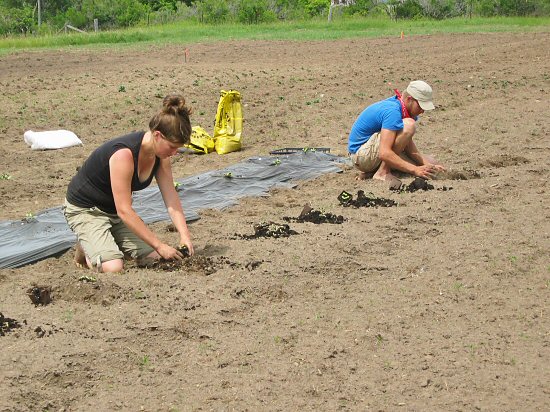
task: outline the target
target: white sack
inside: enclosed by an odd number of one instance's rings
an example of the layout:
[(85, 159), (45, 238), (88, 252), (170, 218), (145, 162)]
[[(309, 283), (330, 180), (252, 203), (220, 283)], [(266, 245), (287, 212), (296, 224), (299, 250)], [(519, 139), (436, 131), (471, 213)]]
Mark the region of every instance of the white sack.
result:
[(82, 141), (73, 132), (66, 130), (61, 130), (37, 132), (31, 131), (29, 130), (24, 133), (24, 141), (30, 146), (32, 150), (59, 149), (78, 145), (82, 145)]

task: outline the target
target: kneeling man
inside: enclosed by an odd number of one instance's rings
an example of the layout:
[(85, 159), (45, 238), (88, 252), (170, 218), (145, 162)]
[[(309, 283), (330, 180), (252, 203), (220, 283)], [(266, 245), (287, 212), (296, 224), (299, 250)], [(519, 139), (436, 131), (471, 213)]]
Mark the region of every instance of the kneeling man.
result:
[(358, 179), (365, 179), (368, 175), (373, 173), (373, 178), (393, 183), (398, 180), (392, 173), (393, 169), (426, 179), (433, 178), (437, 172), (445, 169), (431, 157), (422, 155), (417, 148), (413, 140), (419, 115), (425, 111), (434, 109), (432, 94), (432, 89), (425, 81), (417, 80), (411, 82), (401, 95), (396, 88), (394, 96), (370, 105), (362, 112), (353, 125), (348, 140), (348, 148), (353, 164), (360, 172)]

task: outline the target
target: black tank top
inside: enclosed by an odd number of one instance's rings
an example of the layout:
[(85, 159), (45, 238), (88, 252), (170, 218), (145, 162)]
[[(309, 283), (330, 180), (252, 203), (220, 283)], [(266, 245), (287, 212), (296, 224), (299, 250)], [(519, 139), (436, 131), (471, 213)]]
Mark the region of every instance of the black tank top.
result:
[(160, 160), (157, 156), (150, 176), (143, 182), (139, 182), (138, 169), (138, 164), (139, 152), (145, 132), (141, 131), (132, 133), (109, 141), (103, 144), (93, 151), (69, 184), (66, 199), (72, 204), (76, 206), (86, 208), (97, 207), (106, 213), (117, 214), (112, 192), (109, 161), (112, 155), (120, 149), (129, 148), (133, 154), (134, 164), (134, 172), (132, 177), (131, 188), (132, 192), (141, 190), (149, 186), (160, 164)]

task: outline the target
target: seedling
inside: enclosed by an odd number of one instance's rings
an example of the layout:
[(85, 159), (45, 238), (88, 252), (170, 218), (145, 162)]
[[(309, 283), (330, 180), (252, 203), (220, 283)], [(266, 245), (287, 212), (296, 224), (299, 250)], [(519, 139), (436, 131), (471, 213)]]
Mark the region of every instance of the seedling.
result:
[(118, 89), (118, 92), (126, 92), (126, 89), (124, 85), (120, 85)]
[(10, 180), (12, 176), (7, 173), (4, 173), (0, 174), (0, 180)]
[(460, 282), (455, 282), (454, 287), (455, 290), (458, 291), (459, 291), (464, 288), (464, 284)]
[(278, 158), (276, 158), (273, 164), (274, 165), (280, 165), (281, 163), (280, 159)]
[(135, 292), (134, 297), (137, 301), (138, 300), (146, 299), (147, 297), (143, 291), (139, 290)]
[(377, 344), (382, 344), (384, 341), (384, 339), (381, 334), (377, 334), (376, 336), (377, 342)]
[(177, 191), (181, 190), (182, 188), (182, 184), (178, 182), (174, 181), (173, 183), (174, 187), (176, 190)]
[(139, 361), (139, 365), (140, 369), (147, 369), (150, 364), (150, 359), (148, 355), (144, 355)]
[(66, 322), (70, 322), (74, 317), (74, 312), (70, 309), (68, 309), (68, 310), (64, 312), (63, 317), (64, 321)]
[(23, 220), (27, 222), (31, 222), (31, 221), (35, 220), (35, 216), (32, 212), (28, 212), (27, 214), (26, 212), (25, 218)]
[(98, 281), (97, 280), (95, 277), (91, 276), (81, 276), (78, 280), (82, 282), (94, 283)]
[(224, 177), (228, 178), (232, 178), (233, 176), (231, 172), (228, 172), (224, 174)]

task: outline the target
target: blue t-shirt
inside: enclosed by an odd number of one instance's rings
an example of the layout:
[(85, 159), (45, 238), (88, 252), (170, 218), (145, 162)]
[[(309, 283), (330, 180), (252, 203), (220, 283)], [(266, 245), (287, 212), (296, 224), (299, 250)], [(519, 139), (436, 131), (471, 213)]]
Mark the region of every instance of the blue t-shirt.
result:
[(402, 115), (401, 102), (394, 96), (375, 103), (367, 107), (359, 116), (353, 125), (348, 140), (348, 149), (349, 153), (356, 153), (361, 146), (368, 141), (372, 134), (380, 132), (382, 128), (390, 130), (401, 130), (404, 126)]

